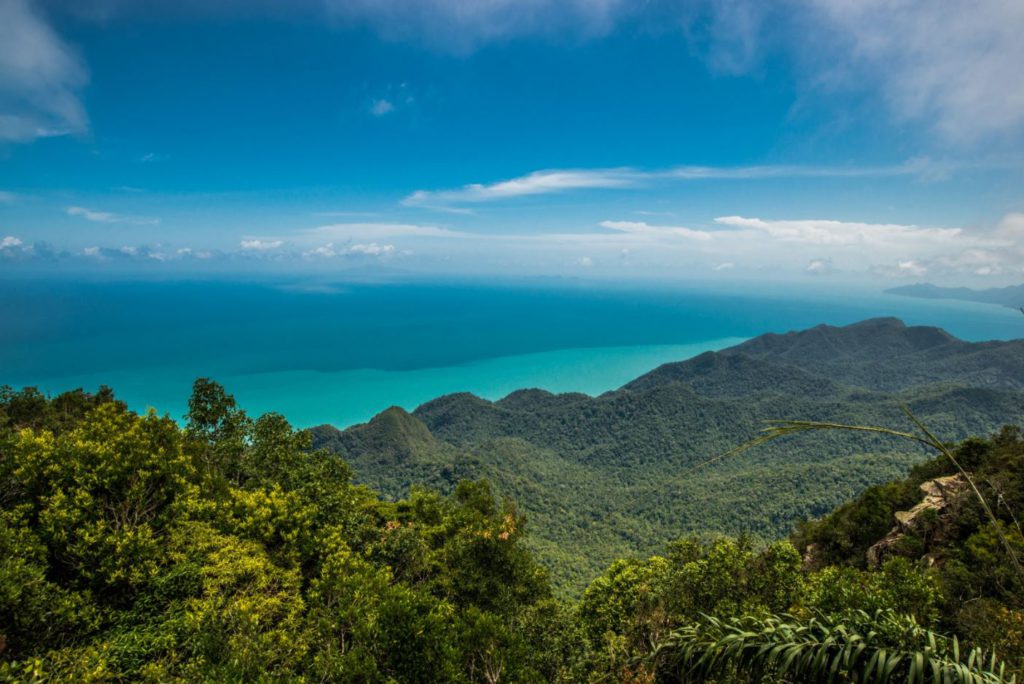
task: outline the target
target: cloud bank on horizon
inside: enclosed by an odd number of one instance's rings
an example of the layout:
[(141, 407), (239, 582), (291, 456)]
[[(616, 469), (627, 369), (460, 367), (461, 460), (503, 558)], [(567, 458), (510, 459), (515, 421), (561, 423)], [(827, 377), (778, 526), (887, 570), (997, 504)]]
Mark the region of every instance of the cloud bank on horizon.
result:
[[(624, 0), (323, 0), (277, 1), (0, 0), (0, 267), (13, 271), (64, 266), (345, 272), (352, 267), (384, 273), (699, 278), (933, 279), (943, 284), (1009, 284), (1024, 278), (1024, 3), (1013, 0), (786, 0), (775, 4), (751, 0), (631, 3)], [(323, 225), (324, 214), (361, 220)]]
[(819, 220), (771, 220), (738, 216), (715, 217), (712, 227), (697, 228), (632, 220), (605, 220), (589, 231), (498, 234), (451, 230), (434, 225), (347, 223), (318, 226), (287, 237), (245, 237), (231, 250), (206, 250), (189, 247), (170, 249), (162, 244), (112, 247), (92, 245), (76, 251), (58, 251), (44, 243), (30, 245), (11, 235), (0, 240), (0, 263), (35, 262), (105, 265), (120, 264), (205, 264), (218, 267), (243, 268), (261, 264), (321, 273), (337, 272), (336, 266), (385, 265), (405, 274), (445, 272), (454, 275), (496, 274), (525, 276), (558, 273), (580, 276), (635, 278), (639, 276), (691, 280), (740, 275), (756, 279), (777, 279), (778, 273), (900, 280), (931, 277), (945, 280), (982, 279), (1005, 276), (1012, 280), (1024, 276), (1024, 214), (1009, 214), (990, 231)]

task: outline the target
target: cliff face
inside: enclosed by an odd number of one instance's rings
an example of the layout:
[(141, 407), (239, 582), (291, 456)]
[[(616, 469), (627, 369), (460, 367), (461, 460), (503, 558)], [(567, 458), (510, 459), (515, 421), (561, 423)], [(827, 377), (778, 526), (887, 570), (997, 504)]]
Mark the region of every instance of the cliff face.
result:
[(952, 522), (957, 502), (968, 487), (966, 479), (962, 475), (958, 474), (925, 481), (919, 486), (924, 493), (924, 499), (908, 511), (899, 511), (895, 513), (896, 525), (886, 536), (868, 549), (867, 558), (869, 566), (877, 567), (889, 556), (894, 555), (908, 537), (926, 540), (925, 557), (928, 557), (927, 547), (939, 543), (945, 538)]

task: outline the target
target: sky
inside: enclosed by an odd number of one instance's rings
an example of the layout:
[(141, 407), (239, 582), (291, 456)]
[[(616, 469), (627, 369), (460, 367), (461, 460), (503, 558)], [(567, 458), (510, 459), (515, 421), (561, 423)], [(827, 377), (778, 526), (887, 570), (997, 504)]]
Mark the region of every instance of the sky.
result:
[(745, 281), (882, 285), (915, 282), (992, 287), (1024, 282), (1024, 2), (1004, 0), (261, 0), (0, 0), (0, 274), (292, 274), (336, 278), (549, 277), (616, 280)]

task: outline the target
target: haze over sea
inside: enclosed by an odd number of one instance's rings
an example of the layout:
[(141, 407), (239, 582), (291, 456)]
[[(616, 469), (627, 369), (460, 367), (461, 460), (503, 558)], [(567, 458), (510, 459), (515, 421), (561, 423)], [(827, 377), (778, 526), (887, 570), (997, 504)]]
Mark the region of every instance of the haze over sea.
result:
[(578, 391), (594, 395), (613, 389), (660, 364), (728, 346), (766, 331), (783, 332), (824, 323), (839, 325), (877, 316), (898, 316), (909, 324), (937, 325), (966, 340), (1020, 338), (1024, 325), (1019, 312), (994, 306), (903, 298), (887, 295), (792, 291), (784, 289), (747, 291), (551, 283), (544, 286), (457, 284), (300, 284), (284, 282), (167, 281), (93, 282), (36, 279), (0, 281), (0, 384), (37, 386), (46, 393), (108, 385), (135, 410), (153, 407), (178, 419), (184, 414), (192, 380), (203, 375), (221, 381), (251, 414), (277, 410), (300, 428), (323, 423), (345, 426), (366, 420), (392, 404), (410, 409), (441, 394), (464, 391), (495, 400), (518, 388), (537, 387), (556, 392)]

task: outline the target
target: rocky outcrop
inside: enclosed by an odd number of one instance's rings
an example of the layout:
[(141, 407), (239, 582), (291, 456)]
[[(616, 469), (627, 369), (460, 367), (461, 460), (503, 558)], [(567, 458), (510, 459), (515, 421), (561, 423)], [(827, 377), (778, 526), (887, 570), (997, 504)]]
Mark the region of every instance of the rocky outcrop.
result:
[(924, 499), (908, 511), (895, 512), (896, 525), (885, 537), (868, 549), (866, 558), (870, 567), (877, 567), (889, 556), (895, 555), (906, 537), (912, 536), (926, 540), (933, 544), (941, 540), (950, 523), (952, 510), (959, 497), (969, 486), (963, 475), (958, 474), (926, 481), (919, 486), (924, 493)]

